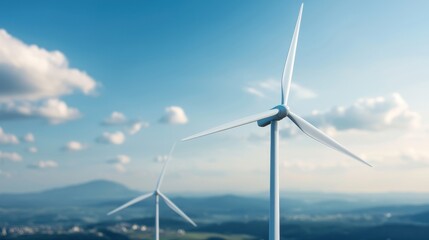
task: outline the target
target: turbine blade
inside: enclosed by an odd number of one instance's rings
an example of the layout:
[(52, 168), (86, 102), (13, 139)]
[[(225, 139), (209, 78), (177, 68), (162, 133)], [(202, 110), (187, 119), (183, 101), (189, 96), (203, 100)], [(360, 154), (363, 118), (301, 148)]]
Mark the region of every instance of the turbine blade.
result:
[(308, 122), (297, 115), (291, 112), (289, 112), (288, 117), (307, 135), (323, 144), (324, 144), (329, 147), (353, 158), (371, 167), (373, 167), (371, 165), (356, 155), (351, 152), (336, 141), (309, 123)]
[(158, 192), (159, 196), (161, 196), (161, 197), (171, 209), (179, 215), (186, 220), (195, 227), (197, 226), (195, 222), (191, 219), (181, 210), (168, 198), (163, 194), (160, 192)]
[(295, 28), (294, 33), (289, 50), (289, 52), (286, 60), (282, 77), (281, 85), (282, 89), (282, 103), (283, 105), (287, 105), (290, 90), (293, 71), (297, 46), (300, 27), (303, 9), (304, 4), (302, 3), (299, 13), (298, 20), (297, 20)]
[(152, 196), (154, 194), (153, 192), (151, 193), (145, 194), (133, 199), (133, 200), (130, 201), (115, 209), (108, 213), (107, 215), (111, 215), (132, 205), (136, 203), (146, 199)]
[(181, 141), (185, 141), (211, 134), (233, 128), (247, 124), (276, 115), (279, 111), (278, 109), (271, 109), (271, 110), (257, 114), (250, 116), (237, 120), (224, 124), (220, 126), (216, 127), (210, 129), (196, 134), (183, 139)]
[(168, 157), (168, 158), (164, 164), (162, 171), (157, 183), (156, 190), (159, 190), (163, 180), (168, 163), (170, 161), (171, 157), (176, 145), (176, 142), (175, 142), (170, 150)]

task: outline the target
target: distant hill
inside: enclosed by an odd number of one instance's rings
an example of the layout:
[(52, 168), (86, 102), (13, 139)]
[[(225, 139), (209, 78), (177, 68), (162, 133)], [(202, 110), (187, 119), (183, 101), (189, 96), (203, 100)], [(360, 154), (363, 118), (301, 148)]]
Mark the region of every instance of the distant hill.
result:
[(415, 222), (417, 222), (427, 224), (429, 223), (429, 207), (427, 207), (426, 210), (419, 213), (403, 217), (405, 218), (403, 219), (409, 220)]
[[(0, 194), (0, 208), (10, 208), (55, 207), (85, 207), (92, 210), (99, 209), (103, 212), (112, 209), (137, 196), (141, 193), (116, 182), (105, 180), (97, 180), (84, 183), (38, 192), (19, 194)], [(353, 214), (360, 213), (383, 214), (388, 213), (404, 215), (413, 214), (429, 210), (427, 204), (417, 205), (389, 204), (389, 201), (370, 201), (371, 197), (364, 194), (344, 194), (310, 193), (290, 193), (281, 199), (281, 211), (288, 214), (333, 214), (342, 213)], [(268, 216), (268, 195), (255, 197), (247, 196), (225, 195), (206, 197), (175, 197), (173, 194), (172, 199), (178, 206), (191, 215), (200, 217), (217, 215), (216, 219), (231, 220), (230, 216), (241, 219), (251, 218), (256, 219), (263, 219)], [(146, 210), (138, 212), (151, 213), (152, 201), (146, 201), (129, 208)], [(135, 217), (130, 209), (119, 214), (125, 217)], [(174, 214), (166, 207), (161, 207), (163, 214)], [(372, 194), (373, 199), (381, 199), (381, 194)], [(425, 195), (419, 195), (423, 201)]]
[[(19, 194), (0, 194), (0, 224), (49, 224), (53, 223), (58, 224), (72, 225), (77, 223), (94, 224), (102, 222), (107, 223), (114, 221), (151, 218), (154, 211), (154, 198), (134, 205), (112, 216), (108, 216), (105, 214), (142, 193), (115, 182), (104, 180), (97, 180), (89, 182), (38, 192)], [(369, 223), (408, 222), (429, 223), (429, 205), (424, 204), (418, 205), (380, 205), (379, 202), (356, 200), (348, 195), (342, 198), (336, 195), (330, 196), (326, 194), (308, 193), (310, 194), (301, 194), (303, 198), (281, 198), (281, 212), (283, 221), (287, 219), (292, 222), (346, 222), (350, 224), (365, 225)], [(254, 234), (261, 237), (265, 234), (265, 227), (269, 212), (269, 205), (268, 196), (253, 197), (249, 196), (225, 195), (205, 197), (185, 196), (179, 197), (171, 195), (171, 199), (185, 212), (193, 219), (203, 225), (210, 224), (214, 232), (218, 228), (217, 223), (228, 222), (248, 223), (238, 228), (253, 230), (258, 226), (261, 235)], [(186, 228), (190, 226), (161, 201), (161, 218), (166, 227), (169, 219), (180, 222)], [(175, 221), (172, 225), (178, 225)]]
[[(267, 216), (269, 212), (269, 203), (268, 199), (258, 198), (244, 197), (232, 195), (220, 195), (222, 196), (202, 197), (171, 197), (174, 203), (190, 216), (194, 218), (224, 220), (230, 220), (231, 216), (235, 219), (255, 218), (259, 218)], [(124, 218), (137, 217), (136, 213), (145, 214), (143, 213), (148, 213), (152, 214), (153, 210), (153, 203), (149, 200), (129, 207), (127, 210), (117, 213), (116, 216), (120, 216)], [(111, 209), (120, 205), (129, 199), (122, 199), (113, 200), (105, 199), (104, 201), (97, 203), (97, 207), (102, 208)], [(167, 207), (162, 200), (160, 210), (162, 216), (175, 218), (177, 215)]]
[(85, 183), (39, 192), (19, 194), (0, 194), (0, 207), (16, 207), (23, 206), (21, 207), (46, 206), (51, 206), (76, 205), (88, 204), (96, 202), (104, 201), (107, 199), (111, 200), (118, 199), (124, 199), (136, 197), (140, 192), (132, 190), (121, 184), (112, 181), (102, 180), (96, 180)]
[(49, 198), (66, 198), (75, 200), (80, 199), (108, 199), (136, 197), (140, 192), (132, 190), (121, 184), (112, 181), (104, 180), (94, 180), (86, 183), (68, 186), (67, 187), (59, 188), (54, 189), (41, 192), (38, 195)]

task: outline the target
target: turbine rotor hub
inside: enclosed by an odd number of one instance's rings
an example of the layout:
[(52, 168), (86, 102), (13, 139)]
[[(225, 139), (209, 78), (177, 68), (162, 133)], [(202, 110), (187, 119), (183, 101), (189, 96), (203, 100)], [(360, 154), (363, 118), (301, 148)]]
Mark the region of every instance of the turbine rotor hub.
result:
[(276, 115), (257, 121), (258, 126), (263, 127), (267, 126), (268, 125), (273, 121), (277, 121), (281, 120), (287, 116), (289, 112), (289, 107), (284, 105), (279, 105), (271, 109), (278, 109), (279, 111)]
[(273, 108), (274, 109), (278, 109), (279, 111), (279, 113), (277, 115), (273, 116), (274, 120), (278, 121), (286, 117), (287, 117), (287, 116), (289, 112), (289, 107), (284, 105), (279, 105)]

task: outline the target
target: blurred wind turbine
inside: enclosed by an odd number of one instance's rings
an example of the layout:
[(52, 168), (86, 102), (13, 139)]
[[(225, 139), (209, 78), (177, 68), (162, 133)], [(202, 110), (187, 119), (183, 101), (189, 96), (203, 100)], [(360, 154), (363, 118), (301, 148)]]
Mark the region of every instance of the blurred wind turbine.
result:
[(279, 138), (278, 123), (282, 119), (287, 117), (303, 132), (310, 137), (323, 144), (363, 163), (369, 166), (372, 166), (348, 150), (332, 138), (325, 134), (302, 118), (290, 111), (287, 103), (289, 95), (297, 45), (300, 26), (303, 9), (302, 3), (300, 10), (294, 33), (287, 58), (284, 68), (281, 84), (281, 104), (267, 111), (230, 122), (226, 124), (204, 131), (183, 139), (185, 141), (226, 130), (247, 124), (257, 122), (258, 126), (263, 127), (271, 124), (271, 136), (270, 159), (270, 208), (269, 231), (269, 240), (280, 240), (279, 196), (278, 167), (278, 142)]
[(155, 227), (156, 235), (154, 239), (159, 240), (159, 198), (163, 199), (167, 205), (169, 207), (175, 212), (195, 227), (197, 226), (193, 220), (192, 220), (180, 209), (166, 196), (160, 191), (160, 188), (165, 174), (166, 168), (168, 163), (171, 158), (172, 153), (175, 147), (176, 143), (172, 146), (167, 160), (164, 164), (162, 171), (157, 183), (156, 188), (153, 192), (141, 195), (142, 196), (137, 197), (117, 208), (108, 213), (107, 215), (111, 215), (128, 207), (146, 199), (152, 196), (155, 196), (155, 201), (156, 205), (155, 210)]

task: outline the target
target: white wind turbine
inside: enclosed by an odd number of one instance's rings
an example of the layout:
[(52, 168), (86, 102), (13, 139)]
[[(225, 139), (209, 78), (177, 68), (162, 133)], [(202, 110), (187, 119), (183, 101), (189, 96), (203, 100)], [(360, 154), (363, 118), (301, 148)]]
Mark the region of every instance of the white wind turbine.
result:
[(325, 134), (302, 118), (290, 111), (287, 103), (290, 89), (293, 70), (300, 26), (303, 8), (302, 3), (300, 10), (294, 33), (287, 58), (284, 68), (281, 84), (281, 104), (267, 111), (230, 122), (226, 124), (204, 131), (183, 139), (185, 141), (226, 130), (247, 124), (257, 122), (258, 126), (263, 127), (271, 124), (271, 136), (270, 159), (270, 207), (269, 230), (269, 240), (280, 240), (279, 196), (278, 165), (278, 143), (279, 137), (278, 122), (284, 118), (288, 118), (303, 132), (310, 137), (321, 143), (353, 158), (369, 166), (372, 166), (348, 150), (332, 138)]
[(197, 226), (193, 220), (191, 219), (180, 209), (166, 196), (160, 191), (160, 188), (165, 174), (166, 168), (168, 163), (171, 158), (172, 153), (176, 145), (174, 144), (168, 156), (167, 160), (164, 164), (161, 174), (158, 180), (156, 188), (153, 192), (141, 195), (142, 196), (137, 197), (117, 208), (108, 213), (107, 216), (115, 213), (137, 203), (146, 199), (152, 196), (155, 196), (155, 201), (156, 205), (155, 210), (155, 232), (156, 230), (155, 239), (159, 240), (159, 198), (163, 199), (167, 205), (169, 207), (175, 212), (195, 227)]

